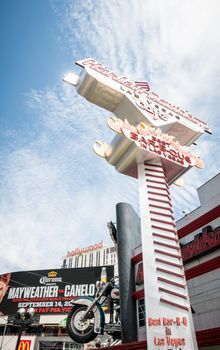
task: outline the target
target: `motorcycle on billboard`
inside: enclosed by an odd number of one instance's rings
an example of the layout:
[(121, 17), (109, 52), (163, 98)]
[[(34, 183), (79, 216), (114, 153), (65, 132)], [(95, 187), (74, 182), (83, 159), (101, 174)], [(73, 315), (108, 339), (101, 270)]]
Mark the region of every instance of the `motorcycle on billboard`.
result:
[[(112, 339), (121, 339), (120, 313), (119, 298), (119, 294), (118, 277), (114, 277), (109, 282), (97, 281), (96, 284), (96, 293), (95, 298), (85, 297), (76, 299), (72, 302), (74, 306), (73, 307), (67, 318), (67, 330), (70, 337), (75, 341), (79, 343), (87, 343), (94, 339), (98, 335), (106, 333), (114, 338)], [(106, 315), (104, 309), (108, 308), (109, 314), (109, 322), (106, 323)]]
[[(107, 280), (106, 268), (104, 266), (101, 273), (100, 280), (96, 282), (96, 293), (94, 298), (86, 297), (80, 298), (73, 300), (73, 307), (67, 318), (67, 330), (70, 337), (75, 341), (79, 343), (87, 343), (95, 339), (99, 335), (106, 333), (111, 336), (115, 340), (121, 340), (120, 308), (119, 293), (119, 280), (117, 276), (112, 278), (108, 283)], [(113, 223), (109, 221), (108, 226), (110, 235), (117, 250), (117, 242), (116, 229)], [(107, 314), (110, 320), (106, 323)]]

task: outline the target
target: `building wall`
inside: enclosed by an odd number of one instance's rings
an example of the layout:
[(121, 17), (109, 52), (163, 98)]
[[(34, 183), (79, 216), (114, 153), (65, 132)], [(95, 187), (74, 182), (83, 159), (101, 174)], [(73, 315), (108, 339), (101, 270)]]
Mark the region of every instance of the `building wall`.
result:
[[(184, 265), (190, 297), (191, 304), (194, 312), (193, 316), (194, 320), (195, 328), (197, 331), (219, 327), (220, 327), (220, 229), (217, 240), (218, 244), (213, 248), (211, 247), (213, 243), (204, 241), (200, 243), (200, 249), (206, 248), (208, 249), (201, 254), (197, 254), (195, 249), (195, 256), (190, 260), (184, 262)], [(202, 205), (177, 222), (177, 227), (180, 239), (180, 244), (183, 246), (193, 241), (197, 235), (202, 238), (204, 235), (204, 230), (210, 225), (213, 231), (220, 226), (220, 174), (218, 174), (198, 189), (198, 196)]]
[(115, 246), (111, 244), (107, 245), (102, 242), (98, 243), (98, 244), (84, 248), (72, 251), (67, 253), (62, 259), (62, 268), (70, 268), (87, 267), (102, 266), (115, 265), (117, 259)]
[[(12, 336), (5, 335), (7, 336), (0, 336), (0, 345), (1, 349), (8, 350), (15, 349), (17, 341), (17, 336), (10, 335)], [(23, 335), (21, 338), (21, 343), (22, 341), (24, 345), (21, 345), (21, 350), (22, 350), (22, 347), (25, 350), (34, 350), (35, 348), (35, 346), (36, 336), (26, 335), (28, 336)], [(26, 342), (27, 341), (29, 342)]]

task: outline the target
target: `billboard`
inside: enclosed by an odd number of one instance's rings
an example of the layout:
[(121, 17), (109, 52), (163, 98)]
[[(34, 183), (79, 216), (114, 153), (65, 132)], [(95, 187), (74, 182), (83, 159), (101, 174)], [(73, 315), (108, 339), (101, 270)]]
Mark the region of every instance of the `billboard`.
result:
[[(66, 313), (70, 312), (72, 304), (72, 300), (78, 297), (85, 296), (93, 297), (95, 293), (95, 282), (100, 279), (102, 267), (89, 267), (87, 268), (74, 268), (49, 270), (27, 271), (7, 273), (0, 276), (0, 314), (10, 315), (16, 313), (19, 308), (34, 308), (36, 313), (43, 314), (53, 314)], [(107, 276), (108, 280), (114, 276), (114, 266), (106, 266)]]

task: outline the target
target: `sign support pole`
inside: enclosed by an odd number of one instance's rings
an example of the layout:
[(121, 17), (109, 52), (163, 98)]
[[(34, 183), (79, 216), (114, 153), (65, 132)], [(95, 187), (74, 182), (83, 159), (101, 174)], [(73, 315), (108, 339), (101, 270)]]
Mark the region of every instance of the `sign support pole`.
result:
[(138, 165), (138, 173), (140, 202), (142, 245), (144, 272), (146, 323), (147, 341), (148, 349), (167, 349), (187, 349), (198, 350), (195, 334), (186, 282), (177, 232), (174, 220), (170, 194), (165, 172), (163, 168), (162, 163), (159, 161), (154, 163), (146, 162)]
[(20, 349), (19, 348), (21, 338), (23, 330), (23, 326), (22, 322), (19, 326), (19, 330), (15, 349), (16, 350)]

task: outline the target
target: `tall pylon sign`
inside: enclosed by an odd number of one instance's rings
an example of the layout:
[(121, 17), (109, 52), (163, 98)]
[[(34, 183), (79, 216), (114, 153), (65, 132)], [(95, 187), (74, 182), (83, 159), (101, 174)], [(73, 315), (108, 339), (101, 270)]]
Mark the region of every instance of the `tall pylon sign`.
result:
[(139, 183), (141, 230), (144, 273), (147, 346), (151, 350), (198, 350), (195, 334), (186, 282), (177, 232), (174, 219), (169, 187), (173, 183), (180, 184), (180, 177), (193, 166), (202, 169), (204, 165), (202, 160), (188, 148), (197, 138), (205, 132), (211, 133), (207, 124), (183, 109), (164, 100), (151, 90), (146, 82), (132, 82), (124, 76), (119, 76), (108, 69), (102, 64), (91, 58), (75, 62), (82, 70), (79, 77), (72, 73), (63, 77), (65, 81), (75, 86), (77, 92), (91, 102), (113, 113), (108, 121), (108, 125), (116, 134), (110, 145), (98, 140), (94, 146), (94, 151), (100, 156), (106, 159), (108, 163), (114, 166), (118, 172), (137, 178)]

